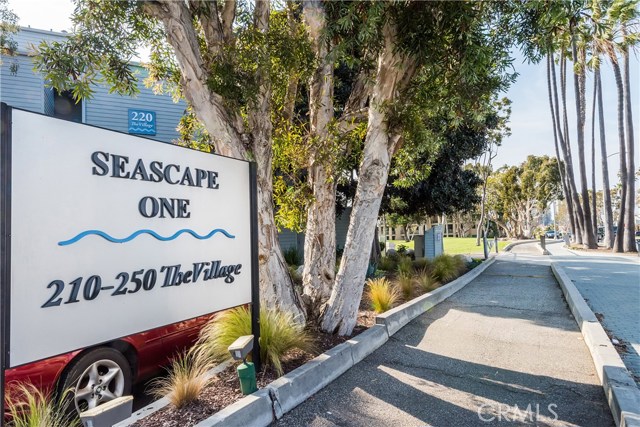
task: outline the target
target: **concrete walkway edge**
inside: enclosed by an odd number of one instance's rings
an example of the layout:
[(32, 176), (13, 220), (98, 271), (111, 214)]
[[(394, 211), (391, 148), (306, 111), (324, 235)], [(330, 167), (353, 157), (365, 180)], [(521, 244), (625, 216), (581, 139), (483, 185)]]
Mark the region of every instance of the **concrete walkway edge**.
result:
[(329, 384), (345, 372), (388, 341), (389, 337), (413, 319), (448, 298), (476, 278), (495, 261), (493, 257), (457, 279), (433, 291), (412, 300), (376, 317), (376, 324), (364, 332), (318, 356), (300, 367), (279, 378), (264, 388), (236, 402), (197, 424), (195, 427), (219, 427), (223, 426), (244, 427), (260, 427), (267, 426), (277, 420)]
[(593, 312), (589, 307), (580, 293), (561, 266), (552, 260), (551, 265), (553, 273), (558, 281), (568, 303), (571, 311), (582, 333), (585, 342), (590, 352), (599, 378), (616, 424), (621, 427), (635, 427), (640, 426), (640, 390), (621, 359), (606, 333)]

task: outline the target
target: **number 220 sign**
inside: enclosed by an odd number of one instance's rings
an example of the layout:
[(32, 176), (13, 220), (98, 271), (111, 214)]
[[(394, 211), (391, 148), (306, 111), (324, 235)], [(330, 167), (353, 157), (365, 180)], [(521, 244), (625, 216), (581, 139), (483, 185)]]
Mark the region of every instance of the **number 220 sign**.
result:
[(128, 109), (128, 134), (152, 135), (156, 135), (156, 114), (154, 111), (150, 111), (137, 109)]

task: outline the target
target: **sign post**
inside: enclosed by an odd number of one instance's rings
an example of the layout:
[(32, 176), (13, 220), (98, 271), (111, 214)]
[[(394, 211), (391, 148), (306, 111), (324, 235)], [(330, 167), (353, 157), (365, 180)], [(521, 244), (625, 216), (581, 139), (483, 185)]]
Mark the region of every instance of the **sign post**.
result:
[(10, 186), (11, 172), (11, 110), (2, 102), (0, 108), (0, 226), (0, 426), (4, 426), (5, 398), (5, 372), (8, 364), (9, 338), (9, 331), (8, 324), (9, 316), (10, 290), (9, 286), (11, 274), (10, 270), (11, 260), (10, 252), (11, 198)]
[(260, 372), (261, 368), (260, 343), (260, 310), (259, 287), (259, 265), (258, 242), (258, 231), (257, 227), (258, 221), (258, 206), (257, 199), (258, 195), (257, 184), (257, 166), (255, 162), (249, 164), (250, 186), (251, 233), (252, 248), (251, 257), (252, 274), (251, 281), (251, 316), (252, 322), (251, 327), (254, 338), (253, 351), (253, 361), (256, 372)]
[[(114, 341), (123, 337), (226, 309), (251, 303), (252, 331), (255, 337), (254, 363), (259, 367), (259, 293), (256, 164), (16, 109), (1, 104), (2, 132), (0, 146), (0, 223), (0, 367), (2, 374), (0, 394), (4, 408), (5, 370), (73, 351)], [(105, 322), (86, 319), (110, 319)]]

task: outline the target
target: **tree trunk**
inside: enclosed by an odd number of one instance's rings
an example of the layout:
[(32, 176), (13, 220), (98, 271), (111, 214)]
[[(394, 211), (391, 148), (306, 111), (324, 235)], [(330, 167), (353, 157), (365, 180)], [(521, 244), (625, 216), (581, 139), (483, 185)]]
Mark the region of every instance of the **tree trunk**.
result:
[(329, 56), (329, 43), (324, 34), (326, 26), (326, 16), (322, 2), (317, 0), (303, 2), (303, 16), (318, 65), (309, 83), (310, 89), (309, 95), (311, 152), (308, 170), (308, 181), (313, 193), (313, 198), (308, 208), (305, 241), (303, 279), (303, 297), (309, 318), (316, 320), (319, 316), (322, 305), (328, 300), (335, 277), (336, 249), (335, 212), (337, 183), (330, 173), (332, 169), (332, 157), (327, 155), (327, 146), (332, 143), (329, 133), (329, 124), (333, 116), (333, 63)]
[(566, 57), (561, 53), (561, 88), (563, 111), (564, 145), (564, 149), (563, 154), (565, 158), (567, 176), (572, 202), (576, 228), (576, 232), (572, 240), (577, 244), (582, 245), (583, 241), (583, 224), (585, 220), (578, 193), (573, 170), (573, 163), (569, 133), (566, 92), (567, 92), (566, 75)]
[(604, 220), (604, 246), (610, 249), (613, 248), (613, 219), (611, 195), (610, 191), (608, 163), (605, 134), (604, 111), (602, 96), (602, 89), (600, 69), (596, 67), (595, 74), (595, 79), (597, 83), (598, 112), (599, 120), (600, 144), (603, 181), (603, 198)]
[(359, 170), (359, 178), (343, 255), (334, 287), (322, 319), (322, 329), (327, 332), (346, 336), (351, 333), (356, 323), (370, 252), (362, 248), (369, 248), (374, 236), (377, 218), (382, 198), (387, 181), (392, 156), (400, 139), (400, 134), (388, 128), (388, 105), (395, 101), (399, 91), (408, 83), (415, 71), (415, 64), (412, 58), (403, 55), (396, 47), (396, 30), (393, 23), (388, 21), (383, 28), (384, 44), (378, 59), (375, 82), (370, 105), (367, 132), (363, 152), (363, 157)]
[[(626, 179), (627, 193), (626, 203), (624, 207), (625, 211), (625, 233), (623, 245), (624, 252), (636, 252), (637, 250), (635, 239), (635, 206), (636, 202), (635, 181), (634, 132), (633, 128), (632, 109), (630, 82), (629, 48), (625, 45), (622, 50), (624, 79), (623, 83), (624, 87), (625, 108), (626, 142), (627, 181)], [(625, 38), (627, 37), (626, 26), (623, 26), (623, 33)]]
[[(581, 48), (579, 53), (576, 47), (575, 35), (572, 41), (572, 48), (574, 67), (574, 84), (576, 108), (577, 120), (577, 134), (578, 156), (581, 186), (582, 206), (582, 223), (583, 241), (584, 245), (590, 249), (596, 249), (597, 245), (592, 224), (591, 211), (589, 199), (588, 184), (586, 168), (585, 149), (585, 137), (584, 132), (586, 117), (586, 72), (584, 68), (586, 67), (586, 61), (584, 48)], [(575, 68), (578, 65), (583, 69), (578, 73)]]
[(614, 248), (614, 252), (624, 252), (625, 219), (626, 213), (625, 207), (627, 197), (632, 196), (627, 194), (628, 185), (626, 185), (628, 177), (626, 154), (625, 132), (624, 121), (624, 92), (620, 67), (615, 53), (611, 51), (610, 55), (615, 77), (618, 95), (617, 109), (618, 113), (618, 127), (619, 147), (620, 167), (621, 199), (617, 227), (617, 232), (615, 237)]
[[(559, 142), (563, 137), (559, 126), (558, 111), (558, 101), (553, 52), (547, 55), (547, 81), (548, 87), (550, 108), (552, 120), (554, 137), (554, 146), (560, 174), (561, 183), (569, 214), (570, 232), (575, 236), (576, 230), (575, 219), (573, 213), (573, 206), (569, 186), (568, 188), (566, 166), (560, 157)], [(553, 88), (552, 86), (551, 73), (553, 70)]]
[(596, 122), (596, 109), (597, 87), (597, 81), (594, 77), (592, 112), (592, 140), (591, 149), (592, 189), (591, 198), (592, 220), (592, 226), (597, 242), (598, 234), (598, 223), (596, 199), (597, 194), (596, 191), (596, 134), (595, 130)]
[[(270, 103), (271, 97), (271, 83), (265, 70), (258, 69), (256, 76), (259, 83), (259, 88), (255, 100), (250, 103), (248, 114), (248, 124), (251, 132), (253, 153), (257, 166), (259, 225), (258, 223), (259, 246), (260, 290), (261, 301), (265, 307), (278, 307), (293, 314), (297, 322), (304, 323), (305, 318), (300, 301), (296, 293), (279, 243), (277, 229), (275, 223), (272, 190), (272, 179), (273, 175), (272, 164), (273, 155), (272, 148), (272, 128)], [(254, 24), (257, 30), (263, 33), (268, 32), (270, 5), (268, 1), (260, 0), (255, 3), (254, 14)]]
[[(182, 91), (197, 117), (212, 136), (216, 152), (233, 158), (248, 159), (252, 156), (246, 148), (250, 146), (257, 164), (258, 196), (259, 265), (261, 300), (265, 306), (277, 307), (290, 312), (303, 323), (304, 317), (279, 245), (275, 224), (272, 197), (272, 167), (270, 102), (271, 88), (264, 69), (258, 71), (257, 79), (261, 82), (259, 92), (248, 116), (251, 129), (250, 135), (244, 132), (241, 114), (226, 109), (223, 97), (208, 89), (206, 67), (200, 52), (199, 40), (193, 24), (193, 16), (184, 2), (148, 2), (144, 4), (145, 12), (161, 21), (165, 28), (168, 42), (174, 49), (182, 77), (181, 82)], [(268, 29), (269, 5), (268, 1), (256, 1), (254, 24), (259, 31), (264, 32)], [(230, 1), (225, 16), (228, 21), (233, 19), (234, 11), (232, 7), (235, 3)], [(227, 22), (229, 29), (233, 22)]]

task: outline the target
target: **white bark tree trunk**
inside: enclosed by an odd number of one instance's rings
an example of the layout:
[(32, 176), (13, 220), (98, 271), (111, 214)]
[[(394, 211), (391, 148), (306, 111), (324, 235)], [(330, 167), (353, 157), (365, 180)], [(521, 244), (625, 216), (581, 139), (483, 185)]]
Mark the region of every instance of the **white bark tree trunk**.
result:
[[(240, 113), (228, 110), (222, 97), (208, 88), (207, 81), (208, 76), (193, 22), (194, 18), (185, 2), (150, 2), (145, 4), (145, 12), (161, 21), (165, 28), (169, 44), (173, 47), (182, 74), (181, 83), (183, 94), (213, 139), (216, 153), (236, 158), (249, 159), (252, 155), (257, 164), (258, 190), (259, 271), (260, 277), (261, 302), (268, 307), (277, 307), (290, 312), (303, 323), (304, 317), (280, 248), (275, 223), (272, 196), (272, 163), (270, 106), (271, 88), (266, 70), (259, 70), (257, 76), (261, 84), (255, 102), (250, 106), (248, 118), (250, 129), (248, 134), (244, 128)], [(207, 25), (208, 36), (219, 40), (231, 40), (230, 30), (235, 12), (235, 1), (229, 0), (225, 5), (221, 22), (216, 25)], [(258, 0), (254, 10), (254, 26), (263, 33), (268, 29), (269, 1)], [(217, 20), (219, 16), (211, 15), (208, 19)], [(209, 43), (211, 50), (215, 43)]]
[(303, 281), (303, 298), (308, 317), (317, 320), (322, 306), (329, 298), (335, 277), (336, 249), (335, 212), (337, 183), (331, 174), (333, 161), (331, 151), (326, 149), (332, 144), (329, 128), (329, 124), (333, 117), (333, 62), (329, 56), (329, 43), (325, 36), (326, 18), (324, 7), (320, 0), (310, 0), (303, 3), (303, 16), (317, 62), (317, 67), (309, 82), (310, 90), (309, 98), (310, 114), (310, 134), (312, 147), (308, 170), (308, 181), (313, 193), (313, 199), (308, 208), (305, 235)]
[(396, 30), (392, 23), (387, 22), (383, 30), (384, 46), (378, 58), (376, 77), (369, 109), (369, 117), (362, 162), (359, 169), (358, 183), (343, 255), (335, 284), (323, 315), (321, 326), (324, 331), (341, 335), (347, 335), (351, 333), (356, 323), (370, 254), (369, 249), (374, 235), (379, 209), (386, 184), (392, 156), (400, 139), (400, 134), (392, 134), (393, 130), (388, 127), (388, 105), (395, 100), (398, 92), (408, 83), (415, 71), (415, 64), (412, 59), (396, 51)]

